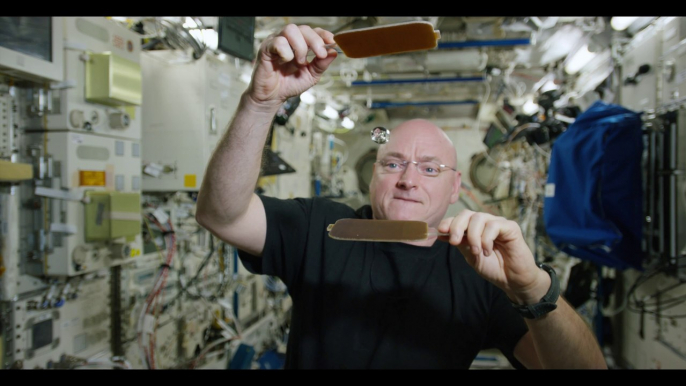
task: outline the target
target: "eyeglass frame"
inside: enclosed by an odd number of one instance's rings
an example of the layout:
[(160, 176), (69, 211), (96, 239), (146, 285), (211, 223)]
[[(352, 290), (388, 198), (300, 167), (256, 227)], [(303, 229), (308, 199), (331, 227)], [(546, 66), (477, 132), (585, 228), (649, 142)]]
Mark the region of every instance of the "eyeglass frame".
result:
[[(390, 171), (384, 170), (385, 172), (394, 174), (406, 171), (409, 163), (414, 164), (417, 169), (418, 173), (424, 176), (430, 177), (434, 178), (439, 176), (443, 171), (451, 170), (457, 172), (457, 169), (432, 161), (424, 161), (404, 160), (399, 158), (395, 158), (398, 160), (398, 164), (403, 166), (396, 171)], [(431, 163), (438, 166), (440, 171), (435, 175), (425, 174), (418, 166), (422, 163)], [(381, 159), (374, 162), (380, 164), (385, 169), (386, 165), (384, 165), (385, 159)]]

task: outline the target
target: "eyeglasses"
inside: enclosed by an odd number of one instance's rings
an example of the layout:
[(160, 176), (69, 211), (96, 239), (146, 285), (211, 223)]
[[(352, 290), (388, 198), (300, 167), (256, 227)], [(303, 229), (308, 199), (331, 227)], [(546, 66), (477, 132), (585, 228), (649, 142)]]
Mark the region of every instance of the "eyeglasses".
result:
[(456, 169), (435, 162), (429, 161), (417, 162), (419, 161), (408, 161), (396, 158), (385, 158), (376, 162), (382, 166), (384, 173), (397, 173), (404, 172), (407, 168), (408, 163), (412, 163), (416, 166), (419, 173), (425, 176), (436, 177), (443, 171), (451, 170), (456, 171)]

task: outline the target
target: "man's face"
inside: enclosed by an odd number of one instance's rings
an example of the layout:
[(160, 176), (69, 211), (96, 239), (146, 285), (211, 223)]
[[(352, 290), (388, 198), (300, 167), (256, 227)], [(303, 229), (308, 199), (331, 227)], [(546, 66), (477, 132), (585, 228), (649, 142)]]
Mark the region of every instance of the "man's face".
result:
[[(459, 196), (460, 173), (452, 170), (443, 171), (437, 177), (431, 177), (420, 174), (415, 164), (409, 163), (404, 171), (396, 173), (386, 173), (380, 164), (376, 162), (370, 186), (370, 199), (375, 219), (424, 221), (435, 227), (445, 215), (450, 204), (456, 202)], [(441, 129), (424, 120), (412, 120), (402, 124), (393, 130), (393, 140), (380, 147), (377, 160), (390, 156), (408, 161), (420, 161), (429, 160), (455, 168), (456, 157), (454, 148)]]

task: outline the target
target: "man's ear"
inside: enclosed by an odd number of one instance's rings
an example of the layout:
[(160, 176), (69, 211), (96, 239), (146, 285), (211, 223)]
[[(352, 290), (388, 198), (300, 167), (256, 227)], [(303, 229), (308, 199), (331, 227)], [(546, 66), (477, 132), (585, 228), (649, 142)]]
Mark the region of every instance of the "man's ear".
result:
[(456, 174), (455, 180), (452, 187), (452, 191), (450, 199), (450, 203), (453, 204), (458, 201), (459, 197), (459, 191), (461, 184), (461, 172), (457, 171)]

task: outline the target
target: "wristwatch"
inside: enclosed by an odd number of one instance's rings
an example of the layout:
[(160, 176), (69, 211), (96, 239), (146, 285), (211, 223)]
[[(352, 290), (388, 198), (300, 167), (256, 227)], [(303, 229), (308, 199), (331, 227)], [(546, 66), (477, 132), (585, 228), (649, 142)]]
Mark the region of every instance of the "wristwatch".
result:
[(557, 308), (556, 300), (558, 300), (560, 292), (560, 285), (556, 274), (553, 268), (543, 264), (539, 264), (539, 267), (547, 272), (551, 278), (551, 285), (548, 291), (542, 299), (537, 303), (533, 304), (523, 305), (512, 303), (513, 307), (524, 317), (530, 319), (537, 319), (554, 310)]

